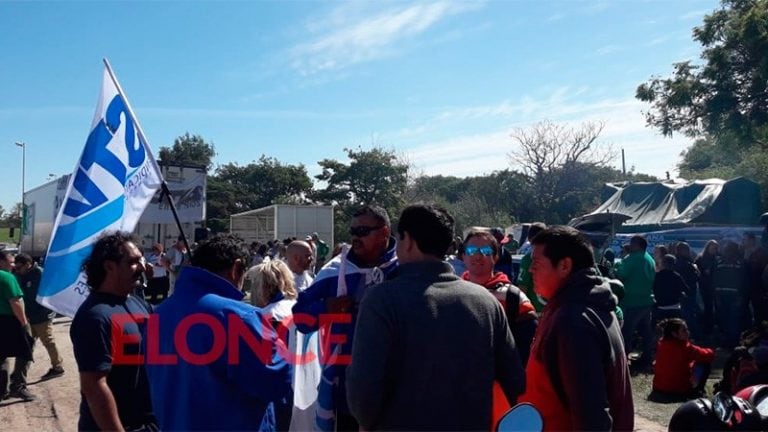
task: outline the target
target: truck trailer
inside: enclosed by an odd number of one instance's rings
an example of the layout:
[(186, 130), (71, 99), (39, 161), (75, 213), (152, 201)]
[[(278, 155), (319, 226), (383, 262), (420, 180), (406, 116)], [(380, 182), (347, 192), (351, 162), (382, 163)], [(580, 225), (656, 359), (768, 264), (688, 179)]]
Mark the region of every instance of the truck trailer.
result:
[(319, 205), (273, 205), (262, 208), (243, 212), (230, 216), (230, 232), (237, 235), (249, 243), (254, 241), (265, 243), (271, 240), (281, 240), (295, 237), (302, 240), (308, 235), (315, 233), (330, 246), (334, 244), (333, 230), (334, 226), (333, 206)]
[[(26, 210), (25, 232), (21, 236), (20, 251), (29, 254), (36, 259), (43, 258), (47, 252), (56, 218), (62, 205), (69, 183), (70, 175), (66, 175), (24, 192), (24, 199)], [(194, 239), (194, 234), (204, 227), (206, 200), (206, 171), (204, 167), (159, 164), (163, 175), (174, 198), (182, 227), (191, 244)], [(179, 230), (174, 220), (166, 199), (158, 190), (142, 215), (134, 231), (141, 248), (149, 250), (154, 243), (162, 243), (168, 249), (175, 241), (179, 234)]]

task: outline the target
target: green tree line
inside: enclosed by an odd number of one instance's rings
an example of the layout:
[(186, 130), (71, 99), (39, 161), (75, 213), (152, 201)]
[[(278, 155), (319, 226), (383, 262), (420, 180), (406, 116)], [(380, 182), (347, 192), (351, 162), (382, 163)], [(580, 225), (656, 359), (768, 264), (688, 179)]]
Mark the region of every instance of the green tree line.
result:
[(604, 183), (625, 180), (655, 181), (654, 177), (632, 173), (626, 175), (608, 165), (613, 157), (609, 147), (598, 142), (602, 124), (588, 123), (572, 128), (544, 121), (526, 129), (519, 129), (510, 136), (510, 148), (520, 149), (499, 157), (509, 157), (510, 168), (481, 175), (463, 178), (443, 175), (419, 175), (411, 164), (393, 150), (380, 147), (345, 149), (347, 160), (325, 159), (318, 161), (320, 173), (311, 178), (305, 166), (283, 163), (275, 158), (263, 155), (247, 164), (227, 163), (212, 169), (216, 146), (197, 135), (186, 134), (177, 138), (172, 146), (162, 148), (159, 154), (163, 163), (177, 163), (209, 167), (207, 199), (208, 226), (214, 231), (228, 230), (229, 215), (274, 204), (330, 204), (335, 206), (335, 238), (340, 241), (348, 240), (347, 230), (353, 210), (362, 204), (377, 204), (386, 208), (394, 220), (405, 205), (419, 201), (440, 203), (454, 215), (459, 230), (472, 226), (504, 226), (517, 222), (544, 220), (550, 223), (564, 223), (593, 209), (603, 201), (602, 192)]

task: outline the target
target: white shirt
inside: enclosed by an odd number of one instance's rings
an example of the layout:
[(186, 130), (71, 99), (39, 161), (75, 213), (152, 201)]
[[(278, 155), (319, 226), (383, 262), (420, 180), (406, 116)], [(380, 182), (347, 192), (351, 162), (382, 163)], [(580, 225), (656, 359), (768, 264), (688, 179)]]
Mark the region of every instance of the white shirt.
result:
[(147, 260), (153, 267), (153, 273), (152, 278), (158, 278), (167, 276), (167, 271), (165, 267), (163, 262), (164, 254), (157, 254), (153, 252), (147, 256)]
[(306, 271), (302, 272), (304, 273), (298, 274), (294, 273), (294, 280), (295, 286), (298, 292), (304, 291), (307, 288), (312, 284), (313, 280), (312, 276)]
[(264, 314), (269, 316), (273, 319), (280, 321), (288, 320), (287, 319), (292, 316), (292, 308), (295, 304), (297, 300), (286, 299), (282, 299), (282, 300), (269, 304), (262, 309)]

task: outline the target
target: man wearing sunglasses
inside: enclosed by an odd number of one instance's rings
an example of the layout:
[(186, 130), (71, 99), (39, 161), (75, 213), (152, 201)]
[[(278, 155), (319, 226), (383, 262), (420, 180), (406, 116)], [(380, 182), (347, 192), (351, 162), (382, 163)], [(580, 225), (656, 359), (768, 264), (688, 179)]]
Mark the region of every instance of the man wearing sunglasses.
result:
[(505, 310), (512, 331), (520, 353), (523, 365), (527, 364), (529, 349), (537, 324), (537, 314), (529, 298), (519, 288), (512, 284), (506, 274), (495, 270), (495, 264), (499, 258), (499, 251), (502, 249), (491, 233), (477, 230), (469, 233), (464, 242), (464, 263), (467, 270), (461, 275), (463, 279), (483, 286), (500, 301)]
[(443, 258), (453, 238), (454, 219), (443, 209), (429, 205), (413, 205), (406, 208), (399, 219), (397, 252), (400, 263), (396, 277), (369, 289), (361, 305), (351, 363), (347, 371), (347, 397), (350, 407), (364, 430), (491, 430), (492, 388), (494, 381), (498, 381), (506, 396), (513, 404), (525, 386), (524, 372), (502, 306), (480, 286), (461, 280)]
[[(297, 302), (293, 309), (294, 316), (306, 317), (296, 323), (298, 331), (307, 334), (315, 333), (324, 314), (349, 315), (349, 323), (333, 323), (326, 334), (334, 337), (336, 341), (345, 339), (343, 343), (333, 342), (330, 347), (341, 355), (350, 355), (353, 341), (353, 331), (357, 317), (357, 307), (369, 286), (383, 282), (388, 274), (397, 267), (397, 259), (395, 251), (396, 241), (391, 235), (389, 217), (385, 209), (375, 206), (364, 206), (354, 213), (350, 229), (351, 248), (345, 248), (320, 271), (311, 285), (299, 295)], [(346, 382), (346, 364), (325, 364), (322, 371), (323, 377), (317, 389), (318, 416), (314, 419), (319, 430), (358, 430), (357, 420), (350, 414), (345, 395)], [(325, 342), (320, 341), (321, 346), (330, 346)], [(314, 386), (308, 385), (310, 393)], [(297, 394), (304, 390), (296, 389)], [(304, 398), (297, 396), (297, 400)]]
[[(511, 283), (506, 273), (497, 270), (501, 248), (493, 231), (481, 230), (471, 230), (467, 235), (464, 241), (464, 263), (467, 270), (460, 276), (464, 279), (484, 287), (498, 300), (504, 309), (523, 367), (527, 364), (531, 345), (536, 328), (538, 324), (537, 315), (531, 302), (525, 294), (517, 287)], [(499, 385), (495, 383), (493, 412), (495, 424), (510, 408)]]

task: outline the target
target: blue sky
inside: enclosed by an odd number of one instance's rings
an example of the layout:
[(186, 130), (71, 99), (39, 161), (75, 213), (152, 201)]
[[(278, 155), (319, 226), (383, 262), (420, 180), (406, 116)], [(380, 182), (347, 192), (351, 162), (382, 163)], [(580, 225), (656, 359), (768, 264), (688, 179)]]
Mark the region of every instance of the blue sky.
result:
[(690, 141), (680, 136), (670, 140), (645, 127), (641, 111), (648, 107), (634, 98), (635, 87), (653, 75), (669, 76), (673, 62), (698, 58), (699, 48), (691, 39), (691, 29), (719, 5), (717, 1), (595, 1), (358, 2), (305, 1), (21, 2), (0, 1), (0, 148), (5, 156), (0, 204), (7, 209), (20, 200), (21, 149), (13, 145), (17, 141), (27, 142), (27, 189), (43, 184), (50, 174), (61, 175), (72, 171), (88, 135), (102, 76), (102, 56), (109, 59), (155, 152), (187, 131), (213, 142), (218, 154), (215, 163), (248, 163), (264, 154), (288, 163), (303, 163), (312, 175), (318, 172), (317, 161), (326, 158), (344, 159), (344, 148), (377, 145), (397, 150), (422, 173), (467, 176), (513, 167), (508, 155), (515, 147), (509, 133), (546, 119), (561, 123), (606, 122), (600, 141), (626, 150), (628, 167), (659, 176), (672, 170)]

